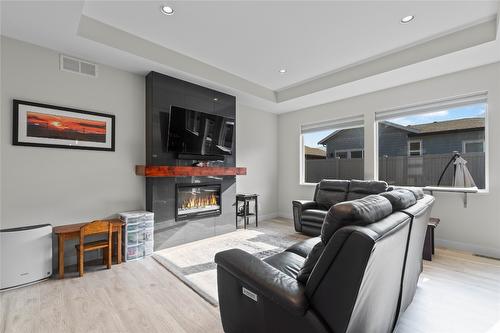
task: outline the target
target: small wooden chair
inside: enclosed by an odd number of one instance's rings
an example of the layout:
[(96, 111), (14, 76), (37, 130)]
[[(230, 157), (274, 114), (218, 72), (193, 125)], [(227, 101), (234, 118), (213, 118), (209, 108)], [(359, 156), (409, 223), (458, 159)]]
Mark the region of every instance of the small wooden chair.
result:
[[(103, 264), (107, 265), (110, 270), (112, 262), (112, 225), (109, 221), (101, 220), (97, 220), (86, 224), (80, 228), (80, 243), (75, 246), (77, 251), (77, 263), (80, 276), (84, 276), (84, 252), (100, 249), (103, 249)], [(106, 233), (108, 234), (107, 240), (96, 241), (85, 243), (85, 237), (87, 236), (99, 234), (103, 234)]]

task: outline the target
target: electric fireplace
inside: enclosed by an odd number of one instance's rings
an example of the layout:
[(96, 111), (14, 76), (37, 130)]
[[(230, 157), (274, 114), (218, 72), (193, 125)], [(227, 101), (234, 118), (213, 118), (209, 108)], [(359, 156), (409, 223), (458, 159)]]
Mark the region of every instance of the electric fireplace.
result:
[(176, 207), (175, 214), (176, 220), (185, 220), (202, 217), (221, 215), (221, 184), (176, 184)]

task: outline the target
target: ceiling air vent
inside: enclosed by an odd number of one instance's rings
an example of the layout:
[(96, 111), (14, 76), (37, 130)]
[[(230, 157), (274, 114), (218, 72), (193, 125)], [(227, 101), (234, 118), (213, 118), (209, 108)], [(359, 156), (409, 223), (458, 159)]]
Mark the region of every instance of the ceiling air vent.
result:
[(71, 57), (61, 54), (60, 57), (60, 70), (65, 71), (76, 73), (88, 76), (97, 77), (97, 65), (92, 63), (75, 58)]

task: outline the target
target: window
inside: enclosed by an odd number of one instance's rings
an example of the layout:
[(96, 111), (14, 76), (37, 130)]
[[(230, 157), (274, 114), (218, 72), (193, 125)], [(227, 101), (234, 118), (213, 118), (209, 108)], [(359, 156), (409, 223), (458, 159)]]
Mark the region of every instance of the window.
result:
[[(477, 187), (481, 189), (486, 189), (486, 150), (485, 138), (487, 110), (487, 103), (485, 94), (464, 100), (444, 102), (434, 105), (426, 105), (420, 108), (414, 107), (403, 110), (387, 111), (376, 115), (378, 127), (378, 169), (379, 179), (394, 185), (411, 186), (436, 186), (443, 170), (455, 153), (460, 153), (462, 158), (468, 161), (466, 165)], [(452, 186), (454, 175), (453, 163), (445, 173), (440, 186)]]
[(317, 124), (301, 126), (301, 183), (316, 183), (323, 179), (364, 179), (364, 161), (363, 157), (364, 141), (364, 130), (362, 117), (355, 117), (346, 119)]
[(348, 159), (349, 157), (349, 153), (346, 151), (336, 151), (335, 156), (336, 158), (343, 159)]
[(362, 150), (354, 150), (350, 151), (350, 157), (351, 159), (362, 158), (364, 157), (364, 151)]
[(469, 153), (484, 153), (484, 140), (464, 140), (462, 144), (462, 151), (464, 154)]
[(363, 150), (359, 149), (356, 149), (352, 150), (336, 150), (335, 153), (335, 157), (337, 158), (344, 159), (348, 159), (363, 158)]
[(413, 141), (408, 141), (408, 156), (421, 156), (422, 154), (422, 141), (420, 140), (411, 140)]

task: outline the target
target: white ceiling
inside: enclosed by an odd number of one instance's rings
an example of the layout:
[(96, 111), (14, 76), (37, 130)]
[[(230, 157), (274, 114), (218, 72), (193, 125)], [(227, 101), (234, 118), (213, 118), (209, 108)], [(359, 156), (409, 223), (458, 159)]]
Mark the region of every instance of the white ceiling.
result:
[[(385, 1), (285, 2), (240, 1), (168, 2), (176, 10), (173, 16), (162, 15), (159, 9), (161, 2), (139, 2), (133, 1), (120, 3), (91, 1), (86, 3), (83, 11), (85, 15), (234, 74), (273, 90), (278, 90), (322, 74), (402, 47), (416, 42), (478, 21), (496, 14), (498, 5), (493, 2), (469, 1), (444, 2), (436, 1)], [(401, 25), (400, 18), (412, 14), (417, 18), (411, 24)], [(284, 67), (289, 71), (282, 76), (278, 70)]]
[[(359, 94), (500, 60), (498, 34), (495, 40), (395, 70), (335, 86), (297, 93), (297, 87), (314, 83), (316, 79), (352, 65), (365, 62), (493, 18), (498, 12), (498, 1), (351, 1), (319, 2), (301, 1), (253, 2), (231, 1), (199, 1), (168, 2), (175, 10), (173, 17), (160, 14), (161, 1), (11, 1), (1, 1), (1, 34), (53, 49), (68, 54), (141, 74), (154, 70), (237, 95), (240, 102), (274, 112), (285, 112)], [(276, 94), (284, 93), (294, 88), (293, 98), (277, 102)], [(416, 15), (415, 21), (405, 25), (399, 23), (400, 18), (409, 14)], [(96, 29), (115, 28), (107, 40)], [(93, 19), (95, 34), (89, 34), (89, 27), (84, 25), (87, 18)], [(137, 47), (136, 41), (153, 48), (147, 53)], [(284, 75), (277, 72), (282, 66), (289, 71)], [(129, 33), (120, 35), (122, 44), (117, 43), (119, 31)]]

